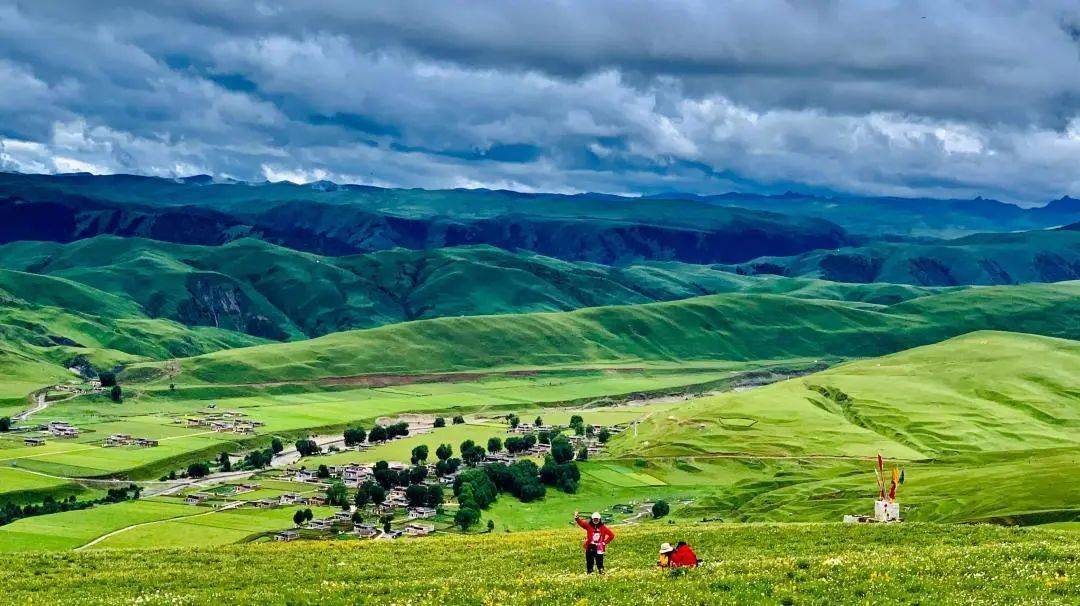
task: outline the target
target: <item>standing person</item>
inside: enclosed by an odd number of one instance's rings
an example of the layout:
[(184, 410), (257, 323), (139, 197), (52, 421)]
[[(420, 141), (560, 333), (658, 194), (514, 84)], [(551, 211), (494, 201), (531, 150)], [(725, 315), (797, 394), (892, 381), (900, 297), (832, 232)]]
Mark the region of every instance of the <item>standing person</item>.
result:
[(586, 531), (586, 537), (584, 543), (587, 573), (592, 574), (595, 565), (598, 574), (604, 574), (604, 558), (606, 547), (615, 537), (614, 533), (603, 523), (599, 512), (594, 512), (587, 521), (580, 517), (579, 512), (575, 512), (574, 517), (576, 523)]

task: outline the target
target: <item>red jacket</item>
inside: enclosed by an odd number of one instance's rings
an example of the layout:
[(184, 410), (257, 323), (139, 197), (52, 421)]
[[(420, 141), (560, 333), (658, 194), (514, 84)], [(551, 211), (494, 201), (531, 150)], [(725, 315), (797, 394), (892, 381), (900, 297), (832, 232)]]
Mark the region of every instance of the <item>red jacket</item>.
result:
[(696, 555), (689, 546), (685, 544), (676, 548), (670, 555), (670, 567), (696, 567), (698, 564), (698, 559)]
[(598, 526), (593, 526), (591, 522), (578, 517), (574, 519), (578, 525), (586, 531), (586, 536), (583, 545), (586, 549), (591, 545), (596, 545), (596, 553), (603, 554), (607, 544), (614, 540), (615, 535), (608, 527), (602, 523)]

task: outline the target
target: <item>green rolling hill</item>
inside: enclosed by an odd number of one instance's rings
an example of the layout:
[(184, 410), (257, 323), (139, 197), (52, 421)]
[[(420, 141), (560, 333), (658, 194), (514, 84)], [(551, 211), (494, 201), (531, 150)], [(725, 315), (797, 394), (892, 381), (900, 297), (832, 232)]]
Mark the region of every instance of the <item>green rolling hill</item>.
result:
[(746, 274), (773, 274), (818, 278), (832, 281), (865, 283), (880, 282), (929, 286), (947, 286), (963, 284), (983, 285), (1065, 281), (1080, 278), (1080, 231), (1073, 228), (1012, 233), (978, 234), (952, 240), (929, 243), (898, 242), (894, 243), (882, 242), (856, 247), (814, 251), (791, 257), (765, 257), (732, 267), (733, 271)]
[[(760, 460), (751, 476), (717, 483), (724, 488), (681, 513), (687, 517), (715, 515), (747, 520), (838, 520), (843, 514), (865, 510), (875, 491), (870, 458), (877, 452), (905, 467), (908, 481), (899, 493), (909, 519), (951, 521), (1000, 519), (1029, 523), (1080, 519), (1080, 480), (1074, 472), (1080, 460), (1080, 342), (1025, 334), (983, 331), (886, 356), (849, 363), (815, 374), (743, 392), (707, 397), (640, 423), (636, 435), (624, 434), (611, 441), (609, 456), (646, 463), (636, 468), (679, 485), (708, 485), (709, 478), (730, 477), (730, 469)], [(683, 462), (671, 468), (670, 460)], [(848, 461), (829, 457), (863, 459)]]
[[(1071, 338), (1080, 337), (1080, 281), (1054, 284), (979, 288), (926, 296), (889, 306), (766, 295), (729, 294), (642, 305), (604, 307), (561, 313), (445, 318), (404, 323), (367, 330), (343, 332), (305, 341), (222, 351), (182, 361), (181, 382), (218, 383), (255, 383), (279, 381), (305, 381), (367, 373), (395, 373), (451, 371), (493, 367), (598, 364), (632, 364), (697, 360), (753, 360), (795, 358), (862, 357), (885, 354), (982, 329), (1006, 329)], [(154, 366), (138, 365), (129, 370), (129, 378), (150, 378), (156, 374)]]
[(21, 406), (29, 392), (46, 385), (74, 378), (71, 367), (105, 369), (142, 360), (182, 357), (219, 349), (254, 345), (265, 341), (248, 335), (207, 327), (190, 328), (172, 321), (146, 317), (135, 302), (77, 282), (55, 277), (0, 270), (0, 373), (5, 378), (0, 383), (0, 405)]
[[(0, 246), (0, 267), (56, 277), (108, 291), (141, 314), (173, 320), (191, 326), (212, 326), (279, 340), (305, 338), (340, 331), (435, 317), (557, 311), (609, 305), (646, 303), (728, 292), (785, 294), (796, 297), (846, 300), (873, 303), (894, 303), (941, 291), (901, 285), (829, 283), (821, 280), (738, 276), (715, 267), (671, 262), (614, 267), (511, 252), (489, 246), (446, 248), (423, 251), (398, 249), (344, 257), (326, 257), (285, 248), (254, 239), (241, 239), (222, 246), (182, 245), (152, 240), (103, 236), (67, 244), (23, 241)], [(20, 288), (10, 287), (12, 293), (47, 305), (54, 304), (44, 286), (25, 281)], [(109, 308), (92, 312), (110, 316)]]

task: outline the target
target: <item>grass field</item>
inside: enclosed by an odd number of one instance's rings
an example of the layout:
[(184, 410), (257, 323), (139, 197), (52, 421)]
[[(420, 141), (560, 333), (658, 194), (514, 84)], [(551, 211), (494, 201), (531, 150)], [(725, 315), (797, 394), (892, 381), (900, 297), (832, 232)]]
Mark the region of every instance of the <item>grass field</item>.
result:
[[(283, 507), (269, 510), (262, 509), (242, 508), (217, 512), (203, 508), (185, 517), (173, 518), (141, 526), (113, 535), (94, 545), (91, 549), (121, 549), (167, 547), (201, 547), (216, 546), (239, 542), (262, 533), (293, 528), (292, 517), (297, 507)], [(335, 512), (338, 508), (314, 507), (313, 512), (316, 518), (326, 517)]]
[[(10, 603), (126, 603), (144, 599), (159, 603), (208, 604), (523, 604), (831, 604), (843, 602), (886, 604), (1073, 604), (1080, 599), (1080, 534), (1074, 532), (975, 526), (902, 525), (853, 527), (840, 525), (670, 525), (661, 523), (620, 530), (607, 555), (608, 573), (603, 579), (584, 575), (580, 531), (575, 528), (536, 532), (357, 543), (325, 542), (146, 551), (139, 550), (0, 556), (0, 565), (6, 569), (4, 600)], [(681, 539), (692, 543), (706, 564), (678, 577), (654, 569), (658, 544)]]

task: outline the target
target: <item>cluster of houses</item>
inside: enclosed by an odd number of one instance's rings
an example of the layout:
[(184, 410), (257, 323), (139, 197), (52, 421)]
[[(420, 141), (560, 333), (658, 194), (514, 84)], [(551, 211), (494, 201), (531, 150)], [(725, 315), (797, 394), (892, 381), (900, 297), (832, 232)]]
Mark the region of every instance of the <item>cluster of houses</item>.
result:
[[(46, 432), (51, 436), (55, 438), (64, 439), (76, 438), (80, 436), (81, 430), (65, 421), (54, 421), (45, 426), (39, 426), (29, 431), (35, 431)], [(42, 436), (26, 436), (23, 440), (25, 446), (42, 446), (46, 444), (46, 439)]]
[(232, 432), (244, 434), (250, 434), (255, 433), (256, 428), (264, 425), (263, 422), (245, 418), (245, 414), (238, 411), (209, 412), (200, 417), (190, 417), (185, 420), (187, 427), (192, 428), (205, 427), (217, 432)]
[(213, 493), (199, 492), (190, 494), (185, 498), (185, 502), (190, 505), (199, 505), (206, 501), (217, 498), (232, 496), (252, 492), (259, 489), (260, 485), (256, 483), (244, 483), (235, 485), (227, 485), (221, 488), (224, 490)]
[[(351, 513), (343, 510), (334, 514), (328, 518), (309, 521), (305, 526), (306, 529), (324, 531), (337, 530), (351, 534), (359, 538), (373, 538), (379, 536), (386, 539), (396, 539), (402, 536), (426, 536), (432, 534), (435, 530), (434, 524), (408, 523), (401, 530), (393, 529), (388, 532), (381, 532), (377, 526), (371, 524), (353, 523), (351, 517)], [(278, 533), (273, 537), (275, 541), (289, 542), (301, 537), (299, 530), (286, 530)]]
[(157, 447), (160, 442), (156, 439), (134, 437), (128, 434), (114, 434), (107, 437), (102, 445), (106, 447), (130, 446), (132, 445), (142, 447)]
[(53, 421), (48, 424), (47, 429), (50, 435), (57, 438), (75, 438), (79, 437), (81, 430), (77, 427), (71, 425), (65, 421)]

